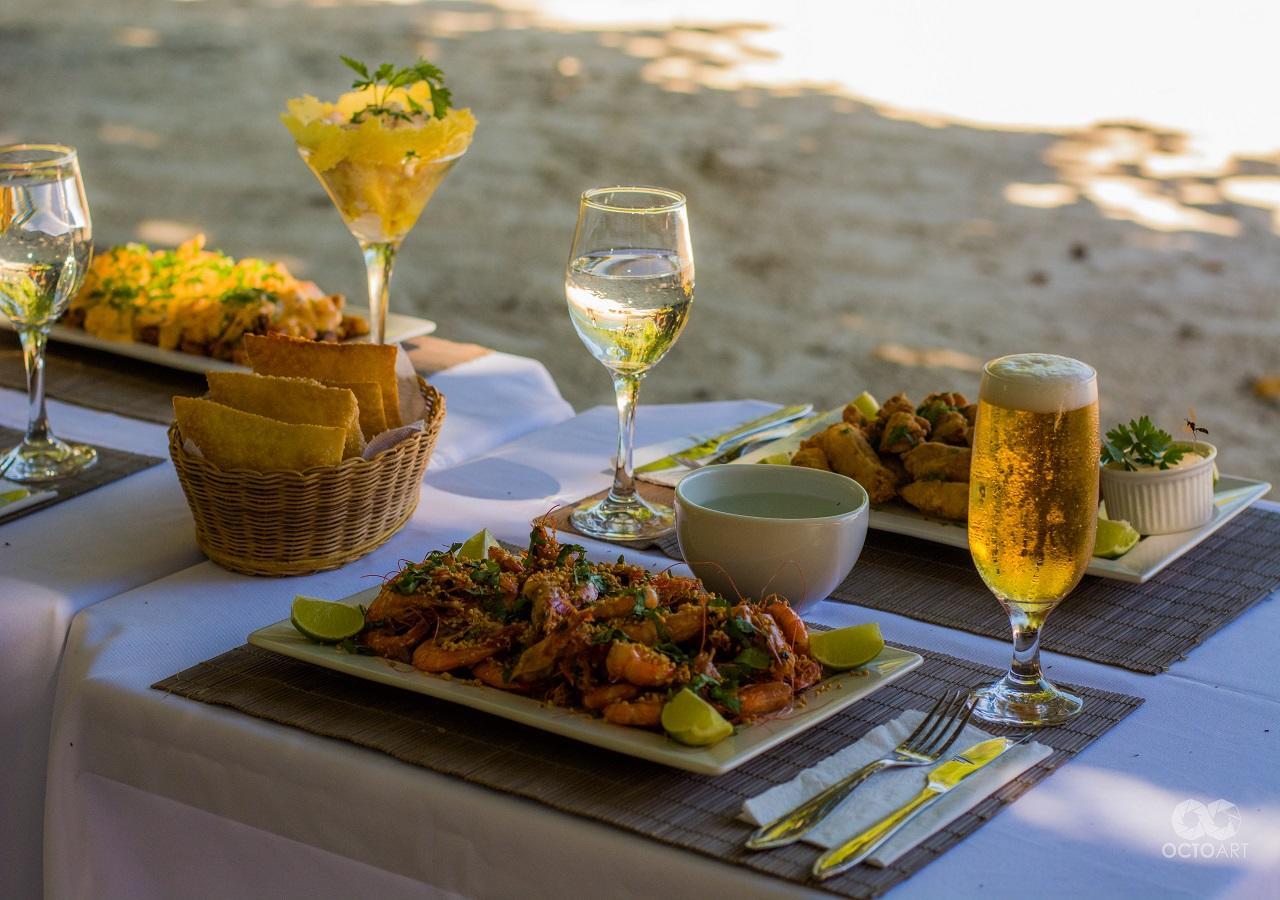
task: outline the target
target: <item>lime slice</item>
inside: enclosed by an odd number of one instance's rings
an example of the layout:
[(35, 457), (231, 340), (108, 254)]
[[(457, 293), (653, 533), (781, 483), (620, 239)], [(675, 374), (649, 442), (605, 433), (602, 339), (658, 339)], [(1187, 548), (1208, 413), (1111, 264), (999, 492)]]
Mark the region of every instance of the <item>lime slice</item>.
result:
[(1212, 481), (1214, 486), (1216, 487), (1220, 479), (1220, 474), (1215, 460), (1212, 464)]
[(336, 643), (359, 633), (365, 624), (364, 615), (358, 608), (335, 602), (298, 595), (294, 599), (291, 609), (291, 622), (296, 629), (311, 640), (323, 643)]
[(852, 401), (856, 408), (869, 420), (875, 420), (881, 404), (867, 391), (863, 391), (859, 396)]
[(707, 746), (717, 743), (732, 734), (734, 728), (717, 710), (688, 688), (683, 688), (663, 706), (661, 717), (662, 727), (672, 739), (690, 746)]
[(854, 668), (865, 664), (876, 658), (883, 650), (885, 645), (877, 622), (826, 631), (815, 631), (810, 634), (810, 653), (817, 661), (831, 669), (841, 670)]
[(30, 490), (22, 488), (0, 492), (0, 505), (12, 503), (24, 499), (30, 495)]
[(1138, 543), (1140, 536), (1128, 521), (1099, 518), (1098, 522), (1093, 555), (1108, 559), (1115, 559), (1125, 554)]
[(488, 558), (489, 549), (498, 545), (498, 541), (487, 528), (465, 540), (457, 555), (461, 559), (483, 560)]
[(761, 464), (782, 465), (790, 465), (791, 454), (784, 452), (779, 452), (762, 458), (756, 462)]

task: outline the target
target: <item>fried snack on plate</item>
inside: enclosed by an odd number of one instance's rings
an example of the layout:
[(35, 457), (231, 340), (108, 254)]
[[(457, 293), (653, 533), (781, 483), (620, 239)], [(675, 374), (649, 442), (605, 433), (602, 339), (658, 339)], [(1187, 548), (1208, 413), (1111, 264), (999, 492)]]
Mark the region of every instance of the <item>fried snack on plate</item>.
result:
[(972, 427), (961, 411), (952, 410), (940, 414), (934, 423), (930, 436), (931, 441), (960, 446), (970, 446), (972, 437)]
[(252, 370), (258, 374), (309, 377), (320, 381), (373, 382), (379, 385), (388, 428), (401, 426), (395, 346), (364, 343), (347, 344), (317, 343), (288, 337), (245, 335), (245, 346)]
[(899, 392), (884, 402), (877, 414), (877, 419), (884, 424), (894, 414), (900, 412), (915, 413), (915, 406), (904, 393)]
[(824, 451), (819, 447), (801, 447), (791, 458), (792, 465), (831, 471), (831, 467)]
[(891, 414), (884, 422), (879, 449), (882, 453), (905, 453), (928, 439), (930, 428), (928, 420), (909, 411), (900, 410)]
[(969, 447), (959, 447), (931, 441), (923, 444), (904, 455), (903, 460), (907, 470), (914, 480), (933, 479), (950, 482), (967, 482), (969, 478), (971, 451)]
[(900, 489), (900, 494), (905, 501), (926, 514), (956, 521), (966, 521), (967, 516), (970, 486), (968, 482), (952, 482), (936, 480), (923, 480), (910, 483)]
[(373, 382), (347, 382), (319, 379), (320, 383), (326, 387), (350, 390), (354, 394), (358, 404), (359, 426), (366, 442), (387, 429), (387, 423), (380, 386)]
[(183, 438), (191, 440), (211, 463), (226, 469), (243, 468), (260, 471), (281, 470), (301, 470), (317, 466), (332, 466), (341, 463), (346, 434), (343, 428), (281, 422), (267, 417), (243, 411), (206, 399), (174, 397), (173, 402), (176, 420)]
[(828, 427), (825, 431), (815, 436), (815, 442), (825, 454), (832, 470), (855, 480), (866, 490), (872, 503), (878, 504), (886, 502), (895, 496), (897, 479), (894, 473), (882, 464), (879, 457), (860, 431), (847, 423), (842, 422)]
[(346, 434), (343, 457), (348, 458), (361, 456), (364, 448), (364, 439), (360, 428), (356, 395), (350, 390), (326, 387), (311, 379), (217, 371), (207, 373), (210, 399), (230, 407), (292, 424), (307, 424), (342, 428)]

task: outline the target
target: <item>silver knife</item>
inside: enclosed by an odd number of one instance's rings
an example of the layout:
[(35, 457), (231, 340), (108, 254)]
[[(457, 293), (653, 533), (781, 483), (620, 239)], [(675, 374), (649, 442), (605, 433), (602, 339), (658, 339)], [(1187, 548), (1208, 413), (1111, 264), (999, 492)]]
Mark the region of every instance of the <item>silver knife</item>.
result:
[(911, 801), (867, 829), (821, 855), (812, 867), (812, 875), (819, 880), (824, 880), (845, 871), (862, 862), (913, 818), (965, 779), (1009, 750), (1031, 738), (1031, 733), (1017, 739), (1005, 737), (989, 739), (969, 747), (956, 757), (930, 771), (926, 787)]
[[(786, 407), (750, 421), (726, 433), (710, 438), (683, 450), (677, 451), (678, 455), (699, 459), (716, 453), (722, 445), (731, 440), (744, 437), (808, 415), (812, 412), (812, 404), (805, 404)], [(676, 454), (672, 454), (634, 469), (634, 474), (639, 475), (678, 467), (680, 463), (674, 458)]]

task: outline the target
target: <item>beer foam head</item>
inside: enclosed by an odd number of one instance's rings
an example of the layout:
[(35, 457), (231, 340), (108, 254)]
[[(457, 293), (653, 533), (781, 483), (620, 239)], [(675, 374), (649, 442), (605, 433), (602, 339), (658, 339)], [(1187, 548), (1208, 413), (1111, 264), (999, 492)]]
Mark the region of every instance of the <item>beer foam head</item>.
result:
[(1054, 413), (1082, 408), (1097, 401), (1096, 371), (1091, 367), (1075, 359), (1055, 355), (1031, 353), (1006, 356), (987, 363), (984, 369), (980, 391), (981, 399), (1000, 407), (1042, 413)]

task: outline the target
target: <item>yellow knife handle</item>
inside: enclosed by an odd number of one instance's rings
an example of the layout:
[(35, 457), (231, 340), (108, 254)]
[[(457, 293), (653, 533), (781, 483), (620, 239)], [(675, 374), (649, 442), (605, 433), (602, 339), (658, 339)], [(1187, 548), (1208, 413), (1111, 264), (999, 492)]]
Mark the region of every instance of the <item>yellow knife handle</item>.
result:
[(847, 870), (860, 863), (901, 827), (924, 806), (941, 795), (938, 791), (926, 788), (907, 804), (854, 837), (822, 854), (814, 864), (812, 870), (812, 875), (820, 881)]

